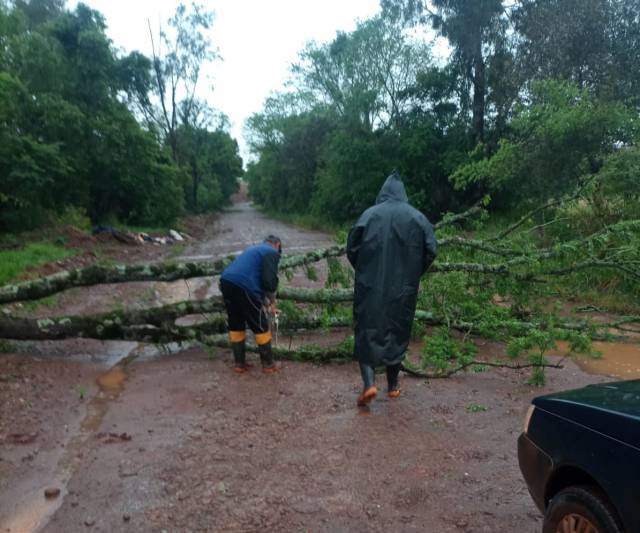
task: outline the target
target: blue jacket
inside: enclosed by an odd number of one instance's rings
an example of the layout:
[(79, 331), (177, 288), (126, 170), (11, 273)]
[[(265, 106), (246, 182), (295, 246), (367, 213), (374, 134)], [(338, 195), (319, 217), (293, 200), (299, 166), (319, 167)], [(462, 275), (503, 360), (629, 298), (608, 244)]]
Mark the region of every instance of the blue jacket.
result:
[(277, 272), (280, 255), (273, 247), (264, 243), (249, 247), (232, 262), (222, 273), (221, 279), (243, 288), (263, 301), (265, 293), (273, 293), (277, 290), (278, 282)]

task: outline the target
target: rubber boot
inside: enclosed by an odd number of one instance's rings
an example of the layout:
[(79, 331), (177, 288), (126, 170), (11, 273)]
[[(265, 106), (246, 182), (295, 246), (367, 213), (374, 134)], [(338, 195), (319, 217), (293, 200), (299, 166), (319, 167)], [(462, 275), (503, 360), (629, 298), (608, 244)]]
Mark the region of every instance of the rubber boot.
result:
[(399, 386), (398, 378), (401, 366), (399, 362), (398, 364), (392, 365), (386, 367), (386, 371), (388, 388), (388, 396), (391, 398), (396, 398), (400, 396), (401, 390)]
[(243, 373), (247, 371), (248, 367), (246, 363), (246, 352), (245, 341), (235, 342), (231, 343), (234, 359), (234, 372), (239, 373)]
[(269, 342), (258, 346), (262, 368), (263, 373), (268, 374), (277, 372), (277, 369), (274, 363), (272, 348), (271, 342)]
[(377, 394), (377, 389), (375, 386), (375, 372), (373, 367), (362, 363), (359, 363), (362, 378), (364, 386), (362, 394), (360, 394), (357, 400), (357, 405), (362, 407), (367, 405), (374, 399)]

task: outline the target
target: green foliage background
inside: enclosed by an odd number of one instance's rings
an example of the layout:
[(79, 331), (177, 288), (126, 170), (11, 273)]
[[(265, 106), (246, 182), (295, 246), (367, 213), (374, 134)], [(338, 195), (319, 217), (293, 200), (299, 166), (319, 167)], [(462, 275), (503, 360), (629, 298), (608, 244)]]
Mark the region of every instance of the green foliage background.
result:
[[(220, 208), (237, 188), (237, 178), (243, 173), (236, 143), (221, 126), (215, 129), (187, 124), (178, 132), (181, 153), (175, 154), (167, 149), (165, 137), (149, 122), (135, 117), (133, 101), (150, 103), (155, 89), (151, 81), (151, 60), (136, 52), (123, 57), (106, 36), (104, 19), (100, 14), (81, 3), (71, 12), (58, 0), (33, 0), (10, 3), (2, 0), (0, 4), (0, 182), (0, 232), (30, 229), (52, 221), (58, 213), (70, 208), (84, 209), (94, 222), (120, 221), (131, 224), (156, 225), (171, 223), (186, 210), (199, 211)], [(201, 200), (193, 195), (192, 178), (195, 166), (199, 178), (196, 188)]]

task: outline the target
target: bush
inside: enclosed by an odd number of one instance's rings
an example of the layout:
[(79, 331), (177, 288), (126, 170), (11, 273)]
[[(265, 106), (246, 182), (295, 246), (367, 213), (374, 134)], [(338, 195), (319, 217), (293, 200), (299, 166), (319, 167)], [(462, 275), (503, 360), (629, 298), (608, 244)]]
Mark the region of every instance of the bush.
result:
[(74, 206), (67, 206), (60, 215), (55, 216), (55, 224), (65, 226), (67, 225), (75, 227), (79, 229), (87, 231), (91, 229), (92, 225), (91, 221), (85, 208)]
[(482, 150), (476, 150), (474, 155), (475, 161), (457, 169), (452, 178), (457, 188), (464, 189), (479, 183), (494, 194), (494, 205), (512, 208), (515, 202), (539, 202), (572, 190), (583, 175), (597, 173), (605, 158), (613, 152), (617, 143), (631, 140), (634, 128), (634, 113), (620, 105), (598, 100), (585, 90), (581, 90), (569, 83), (549, 80), (532, 85), (531, 101), (521, 105), (512, 122), (510, 135), (500, 141), (498, 151), (490, 158), (484, 158)]

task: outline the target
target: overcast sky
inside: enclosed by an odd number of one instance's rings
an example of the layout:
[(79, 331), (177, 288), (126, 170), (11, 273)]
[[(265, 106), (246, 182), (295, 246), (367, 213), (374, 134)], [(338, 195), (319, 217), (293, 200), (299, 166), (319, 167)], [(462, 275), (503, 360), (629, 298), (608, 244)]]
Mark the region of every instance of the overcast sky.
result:
[[(261, 110), (263, 102), (270, 92), (282, 88), (290, 66), (297, 58), (298, 53), (308, 41), (324, 42), (333, 39), (337, 30), (354, 30), (357, 19), (364, 20), (380, 12), (379, 0), (200, 0), (201, 4), (214, 11), (216, 16), (210, 36), (224, 60), (216, 62), (210, 70), (212, 76), (213, 90), (204, 82), (198, 92), (213, 106), (226, 114), (231, 122), (231, 133), (240, 143), (243, 160), (248, 156), (242, 136), (243, 122), (253, 113)], [(157, 32), (159, 22), (165, 22), (175, 11), (179, 0), (83, 0), (86, 4), (104, 14), (108, 26), (107, 33), (116, 46), (127, 51), (138, 50), (150, 57), (151, 51), (147, 22), (148, 18)], [(67, 5), (73, 9), (78, 2), (72, 0)]]

